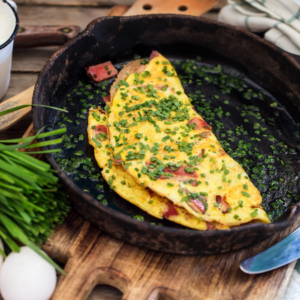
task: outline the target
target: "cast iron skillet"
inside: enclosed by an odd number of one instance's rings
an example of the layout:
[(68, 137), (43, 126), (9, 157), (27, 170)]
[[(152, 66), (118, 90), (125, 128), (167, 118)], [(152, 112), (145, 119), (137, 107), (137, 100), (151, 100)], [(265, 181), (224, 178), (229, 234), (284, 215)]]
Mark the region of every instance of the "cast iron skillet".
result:
[[(121, 17), (106, 17), (97, 19), (90, 23), (87, 29), (65, 45), (53, 55), (41, 72), (35, 87), (33, 103), (56, 106), (62, 106), (61, 94), (82, 75), (85, 67), (109, 60), (114, 63), (123, 61), (137, 51), (150, 54), (151, 50), (155, 49), (164, 54), (167, 52), (179, 56), (183, 53), (200, 52), (205, 48), (207, 53), (214, 53), (242, 67), (262, 87), (284, 99), (284, 105), (297, 123), (300, 118), (300, 68), (296, 61), (287, 54), (260, 38), (244, 30), (206, 19), (189, 16), (173, 15), (149, 15), (147, 16)], [(96, 226), (116, 237), (137, 245), (164, 252), (182, 254), (212, 254), (221, 253), (238, 249), (257, 243), (284, 229), (293, 223), (300, 210), (300, 204), (294, 205), (279, 219), (273, 224), (255, 224), (238, 227), (223, 231), (199, 231), (152, 225), (147, 222), (140, 222), (112, 208), (101, 205), (98, 201), (83, 191), (60, 169), (52, 154), (46, 154), (46, 158), (58, 174), (71, 198), (72, 203), (76, 210)], [(35, 131), (50, 123), (53, 112), (41, 107), (34, 107), (33, 112), (33, 119)]]

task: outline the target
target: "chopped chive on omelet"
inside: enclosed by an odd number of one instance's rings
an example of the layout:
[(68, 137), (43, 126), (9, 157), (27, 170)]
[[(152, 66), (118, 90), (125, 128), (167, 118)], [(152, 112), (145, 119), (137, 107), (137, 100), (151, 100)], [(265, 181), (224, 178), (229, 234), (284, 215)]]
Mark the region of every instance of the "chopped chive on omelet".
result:
[(90, 110), (87, 130), (90, 144), (94, 147), (95, 157), (102, 170), (102, 174), (112, 189), (122, 197), (157, 218), (165, 218), (188, 227), (200, 230), (225, 229), (251, 222), (270, 222), (266, 213), (261, 206), (262, 198), (258, 190), (253, 184), (242, 167), (225, 152), (213, 133), (213, 129), (195, 110), (184, 90), (175, 70), (169, 61), (158, 52), (153, 51), (148, 62), (144, 60), (136, 60), (126, 65), (111, 86), (110, 95), (107, 99), (105, 111), (94, 109)]

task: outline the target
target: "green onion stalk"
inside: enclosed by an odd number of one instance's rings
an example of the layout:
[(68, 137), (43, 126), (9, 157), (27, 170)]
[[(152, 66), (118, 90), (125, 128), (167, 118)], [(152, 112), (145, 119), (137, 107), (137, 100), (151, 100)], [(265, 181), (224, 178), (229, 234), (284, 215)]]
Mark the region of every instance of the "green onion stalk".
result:
[[(39, 132), (34, 136), (25, 138), (8, 140), (0, 140), (0, 236), (7, 248), (15, 252), (20, 252), (20, 244), (28, 246), (52, 265), (61, 273), (65, 274), (63, 270), (41, 250), (41, 246), (54, 231), (56, 225), (62, 224), (66, 216), (70, 209), (70, 204), (55, 172), (50, 165), (18, 150), (23, 149), (23, 150), (61, 143), (62, 138), (31, 144), (34, 140), (62, 134), (67, 130), (63, 128), (44, 133)], [(59, 152), (60, 148), (51, 150), (31, 152), (29, 153), (42, 153)], [(0, 116), (11, 112), (12, 110), (0, 112)], [(4, 257), (6, 256), (5, 252), (0, 249), (0, 254)], [(13, 111), (21, 108), (17, 107)]]

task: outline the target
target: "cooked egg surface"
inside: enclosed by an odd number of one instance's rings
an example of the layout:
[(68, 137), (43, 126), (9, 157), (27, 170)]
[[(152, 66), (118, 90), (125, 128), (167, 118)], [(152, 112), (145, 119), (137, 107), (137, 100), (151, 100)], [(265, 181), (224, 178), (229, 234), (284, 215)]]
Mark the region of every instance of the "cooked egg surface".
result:
[(109, 142), (108, 141), (108, 130), (106, 124), (107, 120), (106, 119), (106, 114), (102, 113), (97, 109), (92, 109), (89, 111), (88, 124), (88, 131), (87, 129), (89, 143), (94, 147), (94, 151), (96, 160), (100, 168), (104, 168), (110, 158), (110, 153), (108, 147)]
[(125, 170), (141, 185), (149, 188), (161, 196), (171, 200), (175, 205), (183, 208), (198, 219), (204, 220), (208, 222), (216, 222), (229, 226), (235, 226), (255, 220), (266, 223), (270, 222), (265, 211), (260, 206), (262, 199), (260, 193), (250, 180), (243, 168), (228, 155), (222, 148), (210, 127), (194, 109), (185, 93), (175, 70), (167, 59), (160, 55), (144, 66), (138, 72), (131, 74), (125, 79), (119, 80), (115, 86), (116, 92), (112, 100), (108, 119), (109, 133), (115, 157), (122, 161)]
[(49, 300), (55, 289), (57, 280), (55, 268), (28, 247), (20, 247), (20, 253), (12, 252), (8, 255), (3, 264), (0, 275), (0, 288), (2, 296), (6, 300)]
[(102, 173), (103, 177), (107, 181), (111, 188), (123, 198), (133, 204), (155, 217), (161, 219), (164, 217), (169, 220), (187, 227), (199, 230), (216, 229), (228, 229), (228, 227), (217, 223), (209, 224), (197, 218), (182, 208), (174, 206), (170, 200), (160, 196), (149, 189), (140, 185), (132, 176), (130, 176), (118, 162), (118, 157), (112, 158), (110, 152), (111, 150), (109, 137), (102, 134), (98, 135), (98, 131), (99, 125), (104, 125), (106, 121), (106, 115), (102, 112), (95, 109), (89, 110), (88, 128), (87, 130), (90, 144), (95, 148), (95, 158), (101, 168), (103, 168)]

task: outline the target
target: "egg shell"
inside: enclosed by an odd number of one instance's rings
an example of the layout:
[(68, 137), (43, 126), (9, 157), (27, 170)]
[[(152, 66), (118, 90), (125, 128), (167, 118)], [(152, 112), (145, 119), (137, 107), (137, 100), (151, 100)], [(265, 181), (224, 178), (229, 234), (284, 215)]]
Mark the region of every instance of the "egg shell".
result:
[(13, 252), (8, 255), (3, 264), (0, 276), (0, 288), (2, 296), (6, 300), (49, 300), (55, 289), (57, 280), (55, 268), (52, 266), (36, 253), (28, 247), (21, 247), (19, 253)]

